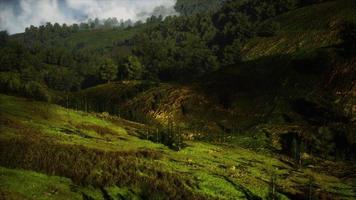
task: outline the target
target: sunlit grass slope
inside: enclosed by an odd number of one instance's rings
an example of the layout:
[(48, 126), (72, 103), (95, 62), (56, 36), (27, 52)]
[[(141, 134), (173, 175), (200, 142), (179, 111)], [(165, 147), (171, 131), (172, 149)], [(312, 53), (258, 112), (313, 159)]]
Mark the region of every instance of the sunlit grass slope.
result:
[(66, 109), (58, 106), (4, 95), (0, 95), (0, 166), (0, 194), (9, 199), (62, 199), (70, 195), (70, 199), (121, 199), (254, 199), (264, 198), (269, 194), (271, 177), (276, 176), (276, 187), (282, 199), (304, 197), (312, 179), (312, 194), (316, 196), (326, 195), (330, 197), (349, 199), (355, 198), (355, 182), (349, 179), (338, 178), (337, 170), (327, 172), (324, 166), (345, 169), (345, 165), (332, 162), (308, 169), (297, 169), (287, 160), (269, 153), (257, 152), (237, 147), (221, 146), (197, 142), (186, 142), (187, 147), (180, 151), (173, 151), (160, 144), (141, 139), (136, 136), (146, 128), (142, 125), (111, 117), (104, 114), (89, 114)]

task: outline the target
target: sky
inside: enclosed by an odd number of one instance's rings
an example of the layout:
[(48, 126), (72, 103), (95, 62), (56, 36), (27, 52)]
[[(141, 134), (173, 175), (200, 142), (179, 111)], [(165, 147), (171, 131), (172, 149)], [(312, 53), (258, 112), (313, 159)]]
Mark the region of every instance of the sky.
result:
[(164, 7), (165, 15), (171, 15), (176, 14), (173, 7), (176, 0), (0, 0), (0, 30), (6, 30), (11, 34), (24, 32), (25, 28), (31, 25), (39, 26), (47, 22), (58, 23), (62, 24), (63, 23), (71, 24), (75, 23), (86, 22), (89, 18), (93, 19), (98, 18), (103, 19), (111, 17), (115, 17), (119, 20), (121, 19), (125, 20), (130, 19), (134, 21), (143, 20), (152, 15), (153, 10), (158, 7)]

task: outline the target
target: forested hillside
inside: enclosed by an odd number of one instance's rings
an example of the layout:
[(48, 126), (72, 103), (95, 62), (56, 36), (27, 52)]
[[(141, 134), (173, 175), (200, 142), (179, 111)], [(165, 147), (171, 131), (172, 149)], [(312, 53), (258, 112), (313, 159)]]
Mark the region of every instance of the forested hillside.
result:
[(178, 12), (183, 15), (192, 15), (200, 13), (209, 12), (214, 12), (218, 10), (221, 6), (224, 0), (178, 0), (176, 3), (175, 8), (177, 11)]
[[(0, 31), (0, 155), (0, 198), (36, 199), (36, 195), (48, 193), (56, 200), (62, 195), (81, 199), (356, 199), (355, 171), (356, 144), (356, 2), (352, 0), (177, 0), (174, 14), (164, 17), (159, 10), (145, 21), (119, 20), (115, 18), (89, 20), (78, 24), (47, 23), (38, 27), (30, 26), (22, 33), (10, 35), (5, 31)], [(25, 188), (17, 189), (22, 176), (33, 182), (36, 189), (31, 193)]]

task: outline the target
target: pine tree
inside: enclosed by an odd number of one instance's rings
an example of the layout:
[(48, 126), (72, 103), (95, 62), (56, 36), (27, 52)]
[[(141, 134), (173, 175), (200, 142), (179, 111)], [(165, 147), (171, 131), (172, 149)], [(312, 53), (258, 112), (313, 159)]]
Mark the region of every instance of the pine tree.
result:
[(142, 78), (144, 70), (144, 66), (141, 63), (137, 57), (133, 56), (129, 56), (128, 58), (128, 62), (125, 64), (125, 68), (127, 72), (128, 77), (129, 79), (138, 80)]

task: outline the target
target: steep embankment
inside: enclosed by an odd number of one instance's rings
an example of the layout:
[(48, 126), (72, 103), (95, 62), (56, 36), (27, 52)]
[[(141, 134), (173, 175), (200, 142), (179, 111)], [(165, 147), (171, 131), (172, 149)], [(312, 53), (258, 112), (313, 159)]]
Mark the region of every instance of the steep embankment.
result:
[[(356, 170), (351, 166), (336, 162), (326, 162), (310, 157), (309, 162), (315, 165), (311, 167), (296, 170), (287, 159), (261, 151), (256, 152), (238, 147), (219, 146), (196, 142), (187, 142), (187, 147), (178, 152), (171, 150), (160, 144), (138, 138), (140, 132), (146, 129), (145, 126), (105, 115), (97, 115), (74, 111), (57, 106), (9, 96), (0, 95), (0, 167), (0, 198), (11, 199), (64, 199), (68, 197), (72, 199), (113, 199), (117, 198), (130, 199), (134, 198), (151, 199), (165, 198), (180, 199), (258, 199), (265, 198), (269, 193), (271, 187), (275, 187), (281, 197), (302, 198), (308, 195), (318, 198), (326, 197), (331, 198), (354, 199), (356, 194), (353, 174)], [(270, 182), (272, 177), (275, 181), (275, 185)]]

